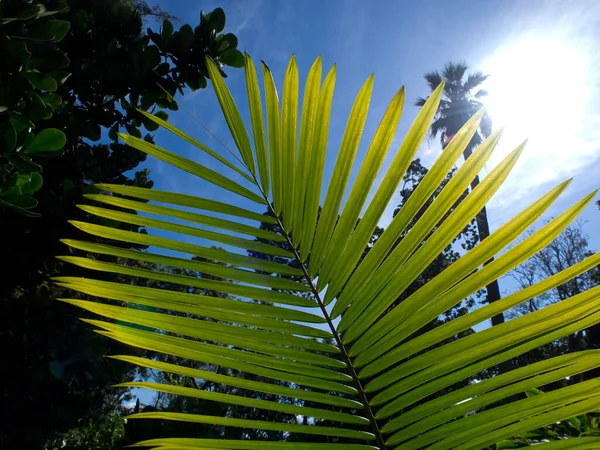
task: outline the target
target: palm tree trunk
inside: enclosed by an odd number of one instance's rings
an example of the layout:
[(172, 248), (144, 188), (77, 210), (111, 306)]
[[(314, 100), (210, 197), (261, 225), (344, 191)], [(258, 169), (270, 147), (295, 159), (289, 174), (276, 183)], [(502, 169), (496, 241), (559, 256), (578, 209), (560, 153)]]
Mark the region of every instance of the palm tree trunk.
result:
[[(482, 210), (477, 214), (476, 219), (479, 241), (481, 242), (490, 235), (489, 224), (485, 205)], [(490, 304), (501, 299), (498, 281), (494, 280), (486, 286), (486, 302)], [(505, 322), (504, 314), (501, 312), (491, 318), (492, 327)], [(509, 371), (512, 367), (511, 361), (506, 361), (498, 366), (499, 372), (502, 373)], [(466, 160), (472, 155), (472, 150), (475, 146), (471, 141), (463, 153), (464, 159)], [(476, 176), (471, 183), (471, 190), (473, 190), (480, 182), (479, 176)], [(484, 266), (494, 261), (493, 257), (484, 263)]]

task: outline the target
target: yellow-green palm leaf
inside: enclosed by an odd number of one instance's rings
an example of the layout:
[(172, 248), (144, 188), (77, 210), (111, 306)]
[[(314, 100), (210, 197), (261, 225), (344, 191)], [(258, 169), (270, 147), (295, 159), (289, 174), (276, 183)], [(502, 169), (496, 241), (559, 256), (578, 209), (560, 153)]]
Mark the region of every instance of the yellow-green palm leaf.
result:
[[(306, 424), (167, 412), (138, 413), (131, 419), (162, 419), (321, 436), (321, 443), (227, 441), (168, 436), (139, 444), (162, 449), (220, 448), (235, 449), (337, 449), (398, 448), (481, 449), (502, 440), (600, 407), (600, 381), (590, 380), (535, 397), (514, 401), (517, 394), (600, 366), (600, 353), (589, 351), (557, 357), (448, 392), (447, 387), (544, 344), (600, 322), (600, 287), (514, 320), (440, 345), (465, 330), (581, 274), (600, 263), (598, 254), (550, 278), (411, 339), (426, 324), (536, 253), (566, 228), (595, 194), (587, 195), (528, 238), (502, 253), (551, 206), (566, 188), (568, 181), (555, 187), (394, 308), (395, 301), (485, 205), (509, 175), (525, 146), (516, 148), (452, 209), (493, 152), (501, 133), (492, 134), (459, 169), (426, 211), (421, 209), (457, 161), (478, 128), (483, 114), (475, 114), (453, 140), (365, 258), (360, 256), (424, 138), (439, 104), (443, 84), (427, 100), (399, 148), (393, 144), (405, 97), (403, 88), (393, 97), (372, 139), (362, 135), (373, 85), (372, 75), (362, 86), (350, 113), (330, 180), (325, 175), (329, 122), (336, 76), (335, 67), (322, 79), (322, 59), (313, 64), (300, 99), (298, 69), (293, 57), (286, 72), (281, 100), (266, 64), (262, 68), (264, 86), (261, 91), (255, 65), (246, 54), (246, 80), (250, 118), (244, 118), (212, 60), (207, 61), (216, 95), (239, 153), (238, 166), (169, 124), (157, 123), (222, 162), (222, 170), (213, 170), (158, 146), (123, 134), (122, 141), (198, 177), (198, 193), (209, 187), (226, 191), (244, 208), (206, 198), (128, 186), (97, 185), (103, 195), (90, 195), (81, 209), (104, 223), (72, 222), (96, 241), (64, 240), (80, 256), (59, 256), (63, 261), (89, 270), (89, 278), (58, 277), (57, 284), (91, 296), (92, 300), (61, 299), (102, 319), (85, 319), (103, 335), (132, 346), (202, 363), (203, 370), (136, 356), (114, 355), (116, 359), (154, 370), (201, 379), (293, 400), (280, 402), (145, 381), (130, 382), (123, 385), (313, 419)], [(214, 292), (210, 296), (102, 280), (101, 271)], [(356, 181), (348, 186), (361, 138), (368, 150), (364, 159), (356, 163)], [(149, 228), (148, 235), (109, 226), (116, 222)], [(386, 174), (379, 171), (388, 151), (394, 155)], [(277, 262), (246, 255), (246, 250), (276, 257)], [(276, 225), (279, 234), (260, 229), (260, 222)], [(586, 438), (578, 448), (598, 445), (597, 438)], [(123, 243), (151, 247), (146, 251), (123, 248)], [(261, 382), (234, 375), (241, 372), (257, 375)], [(289, 251), (264, 241), (288, 243)], [(328, 420), (326, 427), (313, 423), (316, 419)], [(190, 237), (202, 239), (202, 245), (190, 243)], [(553, 443), (544, 448), (572, 448)], [(211, 276), (198, 278), (186, 270)], [(485, 406), (483, 413), (466, 414)], [(232, 369), (217, 373), (209, 368)]]

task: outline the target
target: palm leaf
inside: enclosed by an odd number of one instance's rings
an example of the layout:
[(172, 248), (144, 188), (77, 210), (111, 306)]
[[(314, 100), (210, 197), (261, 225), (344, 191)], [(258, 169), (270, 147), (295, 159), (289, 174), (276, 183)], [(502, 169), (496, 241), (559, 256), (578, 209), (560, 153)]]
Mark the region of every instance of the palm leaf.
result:
[[(91, 300), (61, 299), (102, 319), (84, 319), (101, 334), (137, 348), (194, 361), (201, 369), (138, 356), (116, 355), (112, 357), (145, 368), (291, 399), (290, 403), (208, 391), (173, 384), (135, 381), (121, 385), (313, 419), (306, 424), (160, 411), (134, 414), (131, 419), (158, 419), (320, 436), (323, 440), (314, 443), (219, 440), (167, 437), (137, 444), (157, 448), (299, 449), (438, 448), (482, 449), (502, 440), (600, 407), (599, 380), (590, 380), (535, 397), (519, 399), (518, 394), (600, 366), (600, 357), (595, 350), (560, 356), (455, 389), (448, 388), (517, 355), (600, 322), (600, 287), (512, 321), (459, 338), (466, 329), (575, 277), (599, 263), (597, 254), (557, 275), (429, 331), (418, 333), (433, 319), (527, 259), (552, 241), (591, 200), (594, 194), (587, 195), (521, 243), (501, 253), (558, 199), (569, 182), (561, 183), (510, 220), (439, 275), (395, 306), (396, 300), (485, 205), (509, 175), (525, 145), (518, 146), (463, 199), (462, 194), (489, 159), (501, 135), (494, 132), (461, 167), (426, 210), (422, 208), (457, 161), (479, 127), (484, 112), (476, 113), (461, 129), (365, 258), (361, 254), (436, 116), (443, 92), (449, 91), (438, 72), (427, 75), (434, 92), (426, 101), (370, 200), (366, 202), (394, 139), (404, 103), (404, 89), (399, 90), (388, 106), (348, 193), (347, 187), (366, 118), (374, 77), (370, 77), (360, 90), (350, 114), (330, 183), (323, 183), (336, 67), (321, 81), (321, 58), (311, 68), (302, 99), (298, 95), (299, 73), (293, 57), (286, 73), (281, 106), (271, 73), (263, 63), (265, 106), (264, 114), (254, 62), (246, 55), (246, 81), (251, 125), (248, 129), (214, 62), (206, 60), (215, 92), (243, 164), (237, 167), (174, 126), (155, 121), (253, 182), (250, 189), (208, 168), (132, 136), (120, 135), (124, 142), (200, 178), (205, 187), (226, 190), (245, 199), (247, 206), (239, 207), (206, 198), (127, 186), (96, 185), (103, 194), (86, 196), (93, 202), (79, 207), (106, 223), (72, 222), (93, 241), (64, 240), (79, 255), (60, 256), (63, 261), (88, 270), (88, 278), (62, 276), (54, 280), (63, 287), (91, 296)], [(100, 271), (220, 294), (216, 296), (101, 280)], [(546, 448), (593, 448), (596, 438), (585, 438), (580, 447), (545, 443)], [(132, 224), (149, 229), (150, 233), (136, 233), (105, 224)], [(445, 68), (458, 81), (467, 69), (459, 65)], [(258, 227), (257, 221), (275, 226), (277, 234)], [(269, 256), (275, 260), (243, 255), (243, 250)], [(123, 248), (123, 244), (150, 247), (149, 251)], [(256, 206), (270, 211), (272, 216), (261, 215)], [(244, 373), (260, 377), (260, 381), (244, 378)], [(318, 216), (323, 191), (326, 199)], [(206, 245), (226, 245), (225, 250)], [(327, 419), (328, 427), (315, 423)]]

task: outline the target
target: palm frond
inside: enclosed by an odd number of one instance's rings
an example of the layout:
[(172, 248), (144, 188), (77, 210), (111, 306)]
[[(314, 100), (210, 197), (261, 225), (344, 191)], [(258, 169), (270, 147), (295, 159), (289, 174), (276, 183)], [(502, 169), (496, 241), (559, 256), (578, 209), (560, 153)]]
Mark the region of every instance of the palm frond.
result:
[(457, 87), (462, 85), (462, 81), (465, 74), (468, 69), (468, 67), (465, 62), (459, 63), (447, 62), (442, 72), (444, 79), (448, 80), (448, 84), (452, 85)]
[[(511, 152), (466, 196), (465, 191), (492, 155), (501, 133), (491, 133), (445, 185), (443, 181), (479, 129), (485, 128), (486, 116), (471, 103), (460, 104), (467, 119), (402, 208), (365, 256), (364, 250), (430, 127), (433, 134), (448, 134), (450, 102), (441, 97), (459, 86), (467, 69), (464, 64), (448, 64), (444, 69), (447, 85), (437, 71), (425, 75), (433, 95), (417, 101), (422, 108), (384, 174), (379, 172), (396, 135), (405, 97), (402, 87), (391, 100), (372, 139), (352, 185), (348, 184), (364, 128), (373, 86), (372, 75), (359, 90), (346, 125), (330, 182), (325, 179), (325, 163), (336, 66), (323, 78), (320, 57), (313, 64), (300, 99), (298, 70), (293, 57), (287, 69), (281, 104), (269, 69), (263, 62), (264, 106), (254, 64), (246, 54), (246, 82), (250, 118), (245, 122), (215, 64), (207, 59), (213, 87), (240, 156), (238, 166), (171, 125), (155, 119), (158, 124), (207, 153), (223, 165), (219, 172), (132, 136), (119, 135), (126, 144), (196, 176), (203, 192), (208, 187), (236, 197), (238, 206), (206, 198), (135, 187), (104, 184), (79, 207), (89, 214), (90, 222), (71, 222), (92, 239), (63, 241), (73, 252), (61, 258), (64, 262), (87, 270), (86, 278), (63, 276), (54, 279), (59, 285), (92, 297), (60, 299), (101, 319), (84, 319), (100, 334), (150, 353), (112, 357), (147, 369), (199, 379), (254, 392), (257, 398), (144, 380), (121, 385), (257, 410), (274, 411), (291, 419), (284, 422), (251, 419), (230, 413), (226, 417), (170, 411), (137, 412), (130, 419), (155, 419), (280, 432), (285, 437), (310, 434), (315, 442), (194, 439), (168, 436), (135, 444), (160, 449), (212, 448), (305, 450), (400, 448), (467, 449), (486, 448), (502, 440), (600, 407), (599, 380), (589, 380), (526, 399), (519, 394), (600, 366), (600, 357), (597, 351), (578, 352), (543, 361), (478, 382), (451, 387), (522, 353), (600, 322), (600, 286), (499, 326), (468, 334), (465, 330), (565, 282), (600, 263), (600, 253), (550, 278), (430, 330), (426, 324), (521, 263), (552, 241), (592, 199), (595, 193), (583, 197), (527, 239), (504, 251), (561, 196), (569, 182), (560, 183), (419, 289), (397, 302), (410, 285), (474, 218), (506, 180), (524, 148), (524, 143)], [(145, 281), (138, 285), (103, 280), (103, 271)], [(190, 361), (184, 365), (153, 358), (156, 353)], [(146, 234), (118, 228), (121, 222), (146, 228)], [(485, 77), (478, 73), (468, 76), (465, 85), (478, 85)], [(596, 448), (597, 438), (584, 438), (578, 448)], [(290, 401), (266, 400), (258, 394), (270, 394)], [(553, 443), (541, 448), (571, 448)], [(297, 423), (298, 416), (311, 418), (309, 422)], [(259, 223), (268, 224), (277, 232), (263, 229)], [(150, 250), (129, 249), (133, 244)]]
[(484, 74), (480, 71), (476, 71), (468, 74), (464, 83), (463, 86), (466, 91), (471, 91), (478, 87), (486, 81), (489, 76)]
[(434, 72), (429, 72), (424, 75), (424, 77), (430, 88), (432, 92), (433, 91), (438, 88), (438, 87), (442, 82), (444, 77), (437, 71), (432, 71)]
[(419, 97), (415, 102), (415, 106), (421, 107), (426, 103), (427, 99), (422, 97)]
[(488, 95), (488, 91), (483, 89), (479, 89), (473, 96), (475, 96), (473, 97), (479, 100)]

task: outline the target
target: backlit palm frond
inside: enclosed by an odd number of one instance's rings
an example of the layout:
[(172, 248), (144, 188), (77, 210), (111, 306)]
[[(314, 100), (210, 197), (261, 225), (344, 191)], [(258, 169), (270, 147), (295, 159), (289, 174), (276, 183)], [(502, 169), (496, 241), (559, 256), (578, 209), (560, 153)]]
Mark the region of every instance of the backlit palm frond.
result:
[[(417, 332), (441, 314), (508, 272), (551, 242), (593, 198), (594, 192), (577, 201), (541, 229), (504, 251), (559, 198), (569, 181), (557, 185), (402, 302), (396, 300), (470, 222), (503, 184), (523, 151), (523, 145), (511, 152), (461, 201), (468, 186), (490, 158), (501, 135), (493, 132), (473, 153), (423, 212), (424, 206), (455, 165), (480, 126), (484, 112), (476, 112), (457, 133), (365, 257), (364, 251), (437, 113), (445, 83), (431, 74), (432, 91), (398, 149), (393, 143), (405, 99), (404, 88), (393, 96), (370, 142), (363, 135), (374, 79), (366, 79), (352, 106), (331, 174), (325, 168), (331, 108), (336, 77), (335, 66), (322, 78), (322, 61), (318, 57), (308, 74), (303, 97), (299, 96), (299, 74), (294, 57), (289, 63), (280, 98), (268, 67), (263, 64), (264, 104), (253, 61), (246, 56), (246, 83), (250, 116), (247, 127), (214, 62), (207, 60), (212, 84), (242, 162), (234, 164), (181, 131), (151, 115), (147, 117), (212, 156), (221, 166), (217, 171), (132, 136), (119, 135), (126, 144), (198, 177), (198, 193), (210, 188), (231, 196), (231, 202), (136, 187), (102, 184), (82, 209), (104, 223), (72, 222), (77, 228), (108, 243), (65, 240), (66, 245), (88, 256), (62, 256), (63, 261), (89, 270), (89, 277), (57, 277), (58, 284), (92, 296), (92, 300), (62, 299), (99, 317), (85, 320), (103, 335), (138, 348), (196, 362), (202, 369), (127, 354), (113, 357), (139, 366), (276, 396), (293, 401), (275, 401), (142, 380), (125, 385), (289, 415), (290, 421), (279, 422), (213, 415), (160, 411), (135, 413), (130, 419), (159, 419), (282, 432), (286, 437), (307, 434), (321, 437), (317, 442), (222, 440), (169, 436), (137, 444), (159, 449), (286, 449), (309, 450), (388, 448), (482, 449), (502, 440), (600, 407), (600, 380), (590, 380), (530, 398), (519, 398), (520, 393), (600, 366), (600, 356), (595, 350), (560, 356), (453, 390), (455, 384), (523, 353), (600, 321), (600, 286), (507, 323), (458, 338), (462, 332), (575, 277), (600, 263), (599, 253), (550, 278), (421, 334)], [(219, 297), (104, 281), (101, 271), (227, 294)], [(150, 230), (147, 234), (121, 230), (112, 223), (134, 224)], [(170, 267), (214, 275), (216, 280), (160, 269)], [(156, 271), (125, 264), (122, 260), (154, 263)], [(381, 174), (382, 163), (393, 145), (393, 154), (387, 171)], [(597, 448), (596, 438), (586, 438), (578, 448)], [(148, 246), (148, 251), (125, 249), (122, 243)], [(275, 258), (278, 262), (247, 255), (248, 250)], [(356, 160), (361, 139), (365, 141), (366, 155)], [(260, 229), (259, 222), (271, 224), (279, 233)], [(358, 168), (353, 183), (349, 180), (355, 162)], [(287, 249), (261, 241), (288, 243)], [(243, 378), (240, 373), (253, 374), (261, 380)], [(567, 448), (544, 443), (541, 449)], [(294, 417), (309, 417), (310, 421), (299, 424)]]
[(448, 62), (444, 67), (443, 72), (442, 70), (443, 77), (447, 80), (449, 84), (458, 86), (462, 85), (462, 81), (465, 74), (469, 67), (464, 63), (458, 63)]
[(480, 100), (488, 95), (488, 91), (483, 89), (479, 89), (473, 96), (474, 98)]
[(429, 72), (424, 75), (424, 77), (428, 84), (431, 90), (432, 91), (433, 91), (438, 88), (439, 85), (442, 84), (443, 80), (443, 76), (437, 71), (432, 71), (434, 72)]
[(484, 74), (480, 71), (476, 71), (467, 75), (466, 79), (463, 86), (466, 91), (471, 91), (478, 87), (486, 81), (489, 76)]

